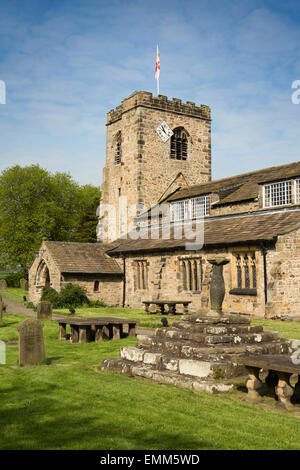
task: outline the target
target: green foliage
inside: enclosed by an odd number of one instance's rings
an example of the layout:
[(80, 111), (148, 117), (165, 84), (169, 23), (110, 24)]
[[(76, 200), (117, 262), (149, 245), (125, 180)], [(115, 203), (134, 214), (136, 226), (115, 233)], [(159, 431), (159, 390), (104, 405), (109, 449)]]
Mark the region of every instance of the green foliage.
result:
[(79, 242), (87, 242), (91, 243), (93, 242), (97, 242), (96, 229), (98, 222), (98, 218), (96, 214), (97, 209), (99, 205), (100, 193), (98, 193), (87, 207), (85, 207), (79, 215), (78, 221), (74, 233), (74, 241)]
[(69, 283), (59, 293), (54, 289), (50, 287), (43, 287), (41, 299), (43, 301), (50, 301), (55, 308), (63, 308), (78, 307), (84, 305), (84, 304), (89, 305), (90, 302), (84, 290), (81, 286)]
[(25, 304), (26, 308), (31, 309), (36, 312), (37, 311), (37, 307), (31, 302), (25, 302)]
[(57, 306), (61, 303), (59, 301), (60, 297), (58, 292), (54, 289), (50, 287), (43, 287), (41, 299), (43, 301), (49, 301), (53, 304), (51, 305), (56, 304)]
[(62, 307), (78, 307), (83, 305), (84, 304), (89, 304), (89, 300), (84, 290), (81, 286), (69, 283), (62, 289), (59, 295), (59, 305)]
[[(220, 394), (196, 393), (194, 391), (151, 382), (142, 378), (136, 379), (112, 372), (100, 372), (100, 364), (105, 358), (120, 357), (120, 346), (136, 346), (136, 338), (124, 338), (120, 340), (72, 344), (58, 341), (58, 326), (55, 322), (43, 320), (43, 330), (47, 358), (43, 365), (18, 367), (18, 345), (6, 347), (6, 364), (0, 364), (1, 405), (0, 424), (0, 450), (34, 450), (64, 449), (105, 451), (123, 449), (132, 450), (204, 450), (287, 449), (299, 450), (300, 432), (298, 411), (286, 413), (277, 409), (274, 398), (265, 396), (262, 405), (249, 404), (246, 400), (246, 393), (236, 389), (232, 393)], [(0, 329), (0, 339), (4, 341), (18, 341), (17, 325), (24, 321), (24, 316), (4, 315), (4, 322)], [(300, 335), (299, 323), (295, 322), (292, 328)], [(245, 377), (237, 385), (245, 385)]]
[(95, 308), (107, 307), (107, 306), (103, 300), (97, 300), (93, 301), (91, 299), (87, 305), (88, 307)]
[(24, 275), (34, 259), (34, 253), (40, 246), (43, 236), (50, 240), (63, 241), (72, 241), (75, 229), (78, 225), (79, 218), (94, 199), (100, 193), (99, 189), (89, 185), (81, 186), (73, 180), (69, 174), (63, 173), (52, 174), (36, 165), (22, 167), (16, 165), (3, 171), (0, 177), (0, 250), (3, 259), (2, 264), (19, 264)]
[(20, 287), (20, 281), (23, 277), (23, 273), (19, 272), (15, 273), (11, 273), (3, 278), (7, 281), (7, 287)]

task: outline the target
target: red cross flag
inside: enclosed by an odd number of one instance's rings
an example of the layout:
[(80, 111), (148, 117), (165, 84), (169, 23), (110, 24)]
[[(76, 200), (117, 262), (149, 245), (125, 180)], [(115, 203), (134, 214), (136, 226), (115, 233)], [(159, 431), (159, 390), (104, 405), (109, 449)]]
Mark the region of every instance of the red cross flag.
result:
[(157, 47), (156, 60), (155, 73), (155, 77), (157, 81), (157, 95), (159, 95), (159, 84), (160, 66), (160, 58), (158, 44)]

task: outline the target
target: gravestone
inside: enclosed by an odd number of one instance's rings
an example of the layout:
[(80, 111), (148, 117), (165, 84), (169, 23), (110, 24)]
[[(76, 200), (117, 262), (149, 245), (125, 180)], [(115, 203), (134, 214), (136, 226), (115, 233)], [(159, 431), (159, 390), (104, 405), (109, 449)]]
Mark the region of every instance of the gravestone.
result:
[(20, 278), (20, 286), (22, 290), (28, 291), (28, 281), (26, 279), (22, 278), (21, 280)]
[(17, 328), (19, 335), (19, 365), (34, 365), (39, 363), (45, 359), (45, 354), (43, 332), (43, 325), (37, 320), (33, 318), (29, 318), (22, 322)]
[(5, 290), (7, 288), (7, 284), (5, 279), (1, 279), (0, 282), (0, 290)]
[(42, 301), (38, 303), (37, 310), (37, 318), (40, 319), (52, 319), (52, 306), (51, 302), (47, 301)]

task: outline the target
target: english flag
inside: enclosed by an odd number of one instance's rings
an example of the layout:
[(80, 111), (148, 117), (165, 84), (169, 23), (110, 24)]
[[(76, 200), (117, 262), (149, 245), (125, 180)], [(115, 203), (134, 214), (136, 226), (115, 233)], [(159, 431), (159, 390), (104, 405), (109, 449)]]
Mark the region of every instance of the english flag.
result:
[(156, 80), (159, 80), (160, 70), (160, 58), (158, 44), (157, 46), (156, 63), (155, 72), (155, 76)]
[(157, 81), (157, 95), (159, 95), (159, 84), (160, 66), (160, 58), (158, 44), (157, 47), (156, 61), (155, 72), (155, 77)]

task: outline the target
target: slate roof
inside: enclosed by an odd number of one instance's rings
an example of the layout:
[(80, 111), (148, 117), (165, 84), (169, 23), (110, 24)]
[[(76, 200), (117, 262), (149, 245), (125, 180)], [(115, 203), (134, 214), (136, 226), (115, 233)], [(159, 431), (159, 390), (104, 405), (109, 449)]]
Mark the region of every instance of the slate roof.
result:
[(292, 163), (268, 168), (252, 172), (212, 181), (211, 182), (182, 188), (174, 194), (169, 197), (167, 201), (172, 201), (213, 193), (218, 193), (220, 198), (219, 202), (212, 204), (214, 205), (230, 203), (257, 198), (259, 191), (259, 185), (265, 183), (280, 180), (284, 180), (299, 176), (300, 176), (300, 161)]
[(48, 250), (57, 266), (62, 273), (74, 273), (97, 274), (121, 274), (122, 271), (117, 262), (108, 256), (106, 252), (108, 245), (99, 243), (84, 243), (68, 242), (48, 241), (44, 241), (45, 246)]
[[(234, 217), (232, 216), (226, 218), (222, 217), (213, 219), (209, 218), (205, 219), (204, 226), (204, 245), (206, 246), (235, 244), (243, 242), (255, 242), (273, 239), (278, 236), (291, 232), (300, 228), (300, 210), (295, 210), (272, 213), (267, 212), (256, 215), (251, 215)], [(184, 248), (187, 242), (193, 242), (193, 240), (181, 239), (174, 239), (174, 234), (172, 230), (170, 239), (145, 239), (131, 240), (130, 238), (117, 240), (111, 244), (111, 249), (107, 252), (111, 255), (124, 252), (145, 252), (178, 248)]]

